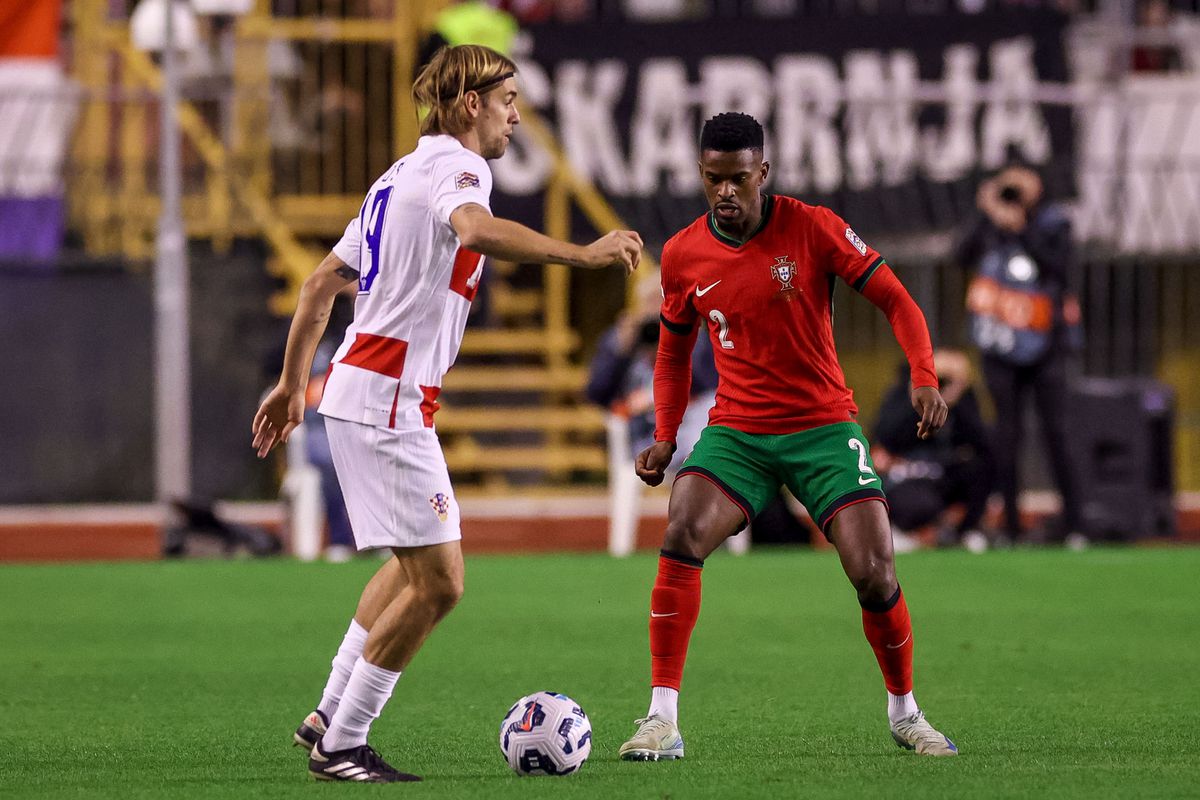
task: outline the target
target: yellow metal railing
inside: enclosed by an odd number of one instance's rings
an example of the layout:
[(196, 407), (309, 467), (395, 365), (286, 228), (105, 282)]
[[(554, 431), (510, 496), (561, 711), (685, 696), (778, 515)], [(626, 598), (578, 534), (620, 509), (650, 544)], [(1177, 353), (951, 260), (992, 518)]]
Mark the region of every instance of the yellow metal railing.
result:
[[(151, 237), (158, 211), (157, 187), (148, 178), (153, 162), (148, 146), (158, 138), (148, 110), (162, 91), (162, 73), (149, 56), (131, 45), (126, 25), (107, 22), (98, 4), (81, 2), (74, 5), (76, 28), (76, 75), (91, 90), (77, 139), (73, 222), (82, 230), (87, 250), (100, 254), (120, 253), (137, 261), (152, 256)], [(184, 198), (189, 235), (212, 238), (218, 246), (226, 245), (232, 235), (256, 234), (264, 237), (283, 261), (312, 268), (313, 257), (273, 209), (263, 159), (247, 159), (224, 144), (194, 104), (184, 100), (178, 108), (180, 128), (188, 149), (206, 168), (202, 190)], [(108, 102), (108, 87), (102, 83), (114, 63), (119, 73), (119, 103)], [(119, 176), (118, 201), (113, 204), (105, 182), (109, 171)], [(247, 217), (242, 220), (235, 215), (234, 200)], [(252, 163), (250, 170), (230, 168), (233, 161), (242, 167)]]
[[(272, 300), (275, 313), (292, 313), (300, 285), (321, 257), (324, 243), (339, 236), (347, 220), (355, 216), (368, 185), (398, 155), (414, 147), (419, 129), (409, 90), (420, 35), (444, 0), (399, 0), (385, 19), (281, 18), (270, 14), (270, 0), (256, 0), (254, 8), (235, 22), (226, 88), (232, 104), (219, 114), (201, 100), (183, 101), (179, 108), (185, 171), (184, 217), (188, 236), (210, 240), (220, 250), (236, 237), (262, 237), (274, 252), (269, 267), (286, 280), (287, 289)], [(493, 404), (507, 392), (540, 394), (544, 402), (533, 410), (502, 402), (503, 414), (453, 403), (443, 412), (448, 458), (456, 468), (488, 472), (537, 466), (563, 476), (576, 469), (603, 471), (602, 416), (575, 403), (587, 372), (572, 361), (580, 341), (570, 322), (571, 271), (563, 265), (546, 265), (538, 294), (502, 287), (494, 293), (522, 311), (525, 328), (467, 333), (462, 352), (473, 359), (448, 375), (447, 392), (489, 393)], [(70, 194), (71, 221), (91, 254), (121, 255), (135, 262), (151, 260), (158, 212), (157, 151), (157, 105), (163, 78), (153, 58), (131, 46), (127, 20), (109, 19), (103, 3), (77, 0), (72, 5), (74, 75), (85, 88), (85, 105), (75, 143)], [(530, 109), (522, 109), (522, 132), (551, 157), (554, 166), (545, 193), (544, 231), (557, 238), (570, 239), (573, 207), (600, 232), (626, 226), (593, 185), (573, 170), (546, 123)], [(270, 134), (280, 102), (299, 108), (317, 107), (317, 122), (303, 133), (288, 163)], [(303, 64), (290, 99), (271, 73), (270, 50), (283, 45)], [(533, 446), (480, 445), (477, 432), (537, 431), (543, 443)], [(500, 367), (487, 363), (498, 354), (519, 362)], [(381, 136), (378, 114), (366, 115), (387, 105)], [(341, 104), (329, 117), (325, 106)]]
[[(235, 31), (236, 55), (230, 67), (235, 111), (231, 135), (219, 136), (214, 124), (195, 103), (183, 102), (181, 121), (187, 154), (205, 168), (202, 182), (191, 181), (184, 205), (189, 235), (213, 239), (219, 248), (233, 236), (263, 232), (283, 260), (288, 280), (301, 279), (312, 264), (293, 263), (296, 252), (283, 228), (292, 230), (291, 239), (336, 237), (357, 210), (367, 185), (397, 154), (410, 150), (417, 137), (416, 115), (408, 92), (419, 35), (443, 0), (411, 0), (395, 4), (390, 19), (280, 18), (269, 15), (267, 0), (258, 0), (252, 11), (238, 19)], [(136, 260), (149, 259), (157, 207), (155, 180), (150, 180), (155, 162), (156, 116), (152, 111), (162, 80), (154, 61), (130, 46), (125, 20), (109, 21), (101, 4), (79, 1), (71, 6), (75, 38), (75, 75), (89, 91), (75, 151), (73, 221), (92, 253), (122, 253)], [(321, 46), (387, 45), (391, 58), (389, 85), (391, 140), (381, 162), (357, 184), (335, 174), (314, 174), (311, 164), (300, 166), (298, 184), (335, 184), (320, 191), (298, 191), (278, 185), (273, 173), (269, 102), (273, 102), (267, 51), (269, 42)], [(555, 160), (555, 171), (547, 195), (546, 229), (563, 237), (569, 233), (570, 203), (574, 201), (598, 230), (607, 230), (622, 224), (593, 186), (573, 172), (544, 123), (526, 109), (524, 127)], [(347, 133), (335, 145), (340, 161), (356, 165), (369, 159), (357, 137)], [(550, 294), (561, 299), (563, 278), (550, 278)], [(324, 102), (319, 92), (303, 102)], [(115, 65), (118, 83), (108, 84)]]

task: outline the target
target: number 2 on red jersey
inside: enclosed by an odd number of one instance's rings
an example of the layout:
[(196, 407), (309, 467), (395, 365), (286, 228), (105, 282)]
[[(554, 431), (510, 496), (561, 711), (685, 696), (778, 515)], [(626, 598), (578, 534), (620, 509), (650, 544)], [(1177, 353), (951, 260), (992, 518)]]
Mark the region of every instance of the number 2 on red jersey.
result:
[(734, 349), (734, 343), (728, 338), (729, 332), (729, 323), (725, 316), (717, 308), (710, 311), (709, 316), (718, 326), (718, 336), (720, 344), (723, 349)]

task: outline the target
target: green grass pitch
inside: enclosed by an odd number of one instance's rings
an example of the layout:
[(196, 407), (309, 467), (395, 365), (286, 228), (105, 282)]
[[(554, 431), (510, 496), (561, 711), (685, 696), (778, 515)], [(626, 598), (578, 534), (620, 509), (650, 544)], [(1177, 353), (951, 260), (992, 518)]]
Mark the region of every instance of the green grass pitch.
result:
[[(742, 558), (718, 554), (705, 567), (703, 608), (691, 651), (680, 710), (688, 757), (679, 763), (622, 763), (615, 751), (644, 712), (648, 694), (647, 603), (656, 562), (648, 554), (618, 561), (599, 555), (468, 558), (466, 597), (409, 667), (371, 740), (397, 766), (426, 776), (424, 784), (352, 787), (311, 782), (302, 752), (289, 746), (292, 729), (314, 705), (359, 590), (377, 561), (335, 566), (284, 561), (21, 566), (0, 566), (0, 796), (90, 798), (401, 796), (419, 798), (732, 798), (1197, 797), (1200, 792), (1200, 548), (989, 552), (928, 552), (899, 557), (898, 567), (915, 623), (917, 696), (932, 721), (959, 743), (958, 759), (924, 759), (896, 748), (887, 733), (882, 682), (861, 630), (858, 607), (833, 555), (760, 550)], [(596, 736), (591, 758), (580, 774), (565, 779), (517, 778), (504, 765), (496, 744), (499, 719), (517, 697), (541, 688), (569, 693), (590, 713)]]

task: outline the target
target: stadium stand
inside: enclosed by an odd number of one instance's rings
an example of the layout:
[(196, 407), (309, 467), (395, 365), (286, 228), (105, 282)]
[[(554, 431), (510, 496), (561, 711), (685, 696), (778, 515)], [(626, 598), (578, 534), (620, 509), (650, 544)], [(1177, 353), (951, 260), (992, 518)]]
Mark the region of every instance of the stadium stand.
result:
[[(775, 0), (673, 4), (681, 11), (644, 19), (655, 3), (512, 1), (503, 5), (528, 26), (517, 39), (527, 103), (513, 154), (497, 166), (497, 205), (554, 235), (581, 237), (625, 223), (644, 232), (653, 252), (674, 229), (700, 213), (689, 160), (678, 152), (709, 107), (758, 104), (776, 139), (776, 189), (837, 207), (893, 264), (922, 306), (940, 344), (963, 345), (962, 274), (948, 259), (954, 229), (973, 206), (973, 184), (1011, 150), (1041, 159), (1055, 189), (1072, 207), (1083, 255), (1072, 279), (1083, 304), (1086, 345), (1078, 369), (1086, 377), (1161, 379), (1175, 390), (1174, 475), (1179, 490), (1200, 490), (1200, 399), (1196, 369), (1200, 319), (1187, 311), (1199, 302), (1195, 120), (1175, 113), (1200, 95), (1195, 3), (1174, 4), (1168, 17), (1116, 18), (1111, 3), (830, 3)], [(197, 290), (204, 300), (205, 382), (193, 388), (200, 407), (194, 436), (215, 443), (197, 458), (197, 496), (250, 500), (274, 496), (281, 464), (263, 471), (208, 426), (252, 413), (262, 352), (294, 305), (297, 287), (358, 207), (368, 182), (415, 139), (416, 114), (406, 91), (419, 43), (442, 4), (436, 0), (382, 4), (280, 0), (254, 4), (240, 17), (197, 17), (198, 46), (185, 59), (180, 123), (183, 133), (184, 211)], [(451, 468), (466, 495), (602, 494), (608, 469), (604, 416), (581, 401), (586, 363), (595, 338), (626, 300), (618, 276), (569, 274), (564, 267), (490, 264), (488, 298), (448, 379), (438, 420)], [(134, 1), (65, 4), (44, 0), (29, 8), (64, 10), (65, 50), (42, 46), (61, 83), (54, 95), (70, 142), (55, 183), (63, 209), (51, 273), (145, 301), (157, 218), (157, 111), (163, 76), (153, 55), (133, 47), (128, 27)], [(839, 287), (835, 333), (864, 414), (873, 414), (897, 352), (885, 323)], [(151, 471), (133, 457), (121, 487), (72, 465), (79, 479), (33, 492), (19, 474), (4, 473), (0, 502), (149, 500)], [(1, 269), (8, 324), (37, 325), (28, 259)], [(148, 441), (147, 412), (112, 402), (112, 384), (87, 388), (105, 426), (138, 431), (131, 441)], [(732, 19), (748, 32), (706, 55), (700, 22)], [(605, 61), (613, 52), (594, 31), (615, 22), (628, 27), (619, 71)], [(850, 58), (842, 31), (848, 18), (863, 36), (880, 36), (881, 49)], [(1164, 62), (1125, 59), (1136, 46), (1176, 48)], [(49, 440), (14, 429), (6, 440), (43, 453)], [(148, 366), (130, 359), (130, 384), (148, 385)], [(224, 285), (238, 287), (237, 304), (213, 303)], [(778, 33), (802, 17), (805, 40)], [(886, 39), (901, 15), (914, 31)], [(241, 344), (217, 333), (240, 328), (251, 332)], [(898, 123), (906, 136), (879, 136)], [(12, 89), (2, 89), (0, 103), (14, 103)], [(1035, 462), (1033, 486), (1046, 485)]]

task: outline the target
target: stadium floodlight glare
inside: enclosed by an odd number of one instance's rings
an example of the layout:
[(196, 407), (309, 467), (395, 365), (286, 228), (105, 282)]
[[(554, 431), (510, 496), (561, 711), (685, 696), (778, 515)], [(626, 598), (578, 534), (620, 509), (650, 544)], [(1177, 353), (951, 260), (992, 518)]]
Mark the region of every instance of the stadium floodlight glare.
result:
[(196, 14), (204, 16), (236, 16), (248, 13), (253, 6), (253, 0), (191, 0), (191, 4)]
[(172, 37), (175, 51), (190, 51), (198, 45), (199, 38), (195, 13), (189, 3), (178, 0), (141, 0), (130, 17), (130, 33), (133, 46), (140, 50), (159, 54), (166, 48), (167, 34), (167, 10), (171, 9)]

